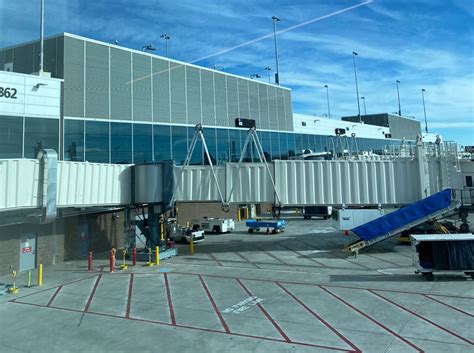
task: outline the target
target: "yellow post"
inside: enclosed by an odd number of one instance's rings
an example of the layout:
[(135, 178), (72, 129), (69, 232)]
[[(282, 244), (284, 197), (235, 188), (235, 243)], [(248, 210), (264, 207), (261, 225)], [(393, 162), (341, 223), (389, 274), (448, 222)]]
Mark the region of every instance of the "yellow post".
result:
[(152, 252), (151, 248), (148, 248), (148, 260), (149, 260), (146, 264), (146, 266), (150, 267), (154, 265), (152, 261), (151, 260)]
[[(16, 286), (16, 278), (17, 272), (13, 270), (12, 273), (13, 282), (13, 286), (9, 288), (8, 289), (9, 293), (12, 294), (17, 294), (19, 292), (19, 288), (17, 287)], [(11, 266), (10, 267), (11, 269)]]
[(30, 288), (31, 286), (31, 270), (29, 270), (28, 273), (27, 283), (27, 287)]
[(241, 222), (241, 219), (240, 208), (238, 208), (237, 219), (238, 222)]
[(43, 268), (42, 263), (39, 264), (38, 273), (38, 286), (40, 286), (41, 287), (43, 283)]
[(160, 239), (163, 243), (164, 239), (164, 226), (162, 218), (160, 221)]
[(123, 262), (122, 263), (120, 266), (120, 269), (123, 270), (128, 269), (128, 265), (126, 263), (126, 255), (127, 251), (126, 248), (123, 248), (122, 251)]
[(190, 254), (193, 255), (194, 255), (194, 241), (193, 236), (191, 233), (190, 240)]
[(186, 223), (186, 228), (189, 228), (190, 224), (188, 220)]
[(245, 215), (246, 219), (249, 219), (249, 209), (247, 205), (245, 208)]
[(158, 267), (160, 261), (159, 258), (159, 248), (157, 245), (155, 248), (155, 263)]

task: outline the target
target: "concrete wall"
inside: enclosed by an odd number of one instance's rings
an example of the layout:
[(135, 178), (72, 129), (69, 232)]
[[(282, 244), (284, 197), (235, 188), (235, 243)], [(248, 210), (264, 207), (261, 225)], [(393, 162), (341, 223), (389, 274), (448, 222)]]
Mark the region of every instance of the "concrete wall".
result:
[[(96, 214), (78, 215), (58, 218), (56, 222), (44, 225), (36, 224), (19, 224), (0, 227), (0, 275), (6, 274), (10, 272), (9, 266), (11, 265), (17, 270), (19, 266), (20, 252), (20, 241), (26, 234), (33, 233), (37, 234), (36, 243), (36, 268), (39, 263), (46, 265), (79, 258), (86, 256), (89, 249), (95, 252), (98, 257), (100, 252), (108, 251), (112, 247), (119, 248), (123, 246), (124, 232), (124, 215), (123, 211)], [(87, 229), (85, 236), (80, 237), (83, 229)]]

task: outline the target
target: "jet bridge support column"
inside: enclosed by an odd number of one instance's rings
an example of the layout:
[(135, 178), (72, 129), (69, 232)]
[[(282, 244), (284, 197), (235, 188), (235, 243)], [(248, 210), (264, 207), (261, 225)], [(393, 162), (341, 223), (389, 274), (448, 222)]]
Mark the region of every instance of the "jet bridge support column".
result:
[(423, 147), (422, 138), (418, 134), (416, 144), (416, 157), (418, 168), (420, 191), (419, 197), (421, 199), (431, 195), (429, 175), (427, 161), (425, 157), (425, 152)]

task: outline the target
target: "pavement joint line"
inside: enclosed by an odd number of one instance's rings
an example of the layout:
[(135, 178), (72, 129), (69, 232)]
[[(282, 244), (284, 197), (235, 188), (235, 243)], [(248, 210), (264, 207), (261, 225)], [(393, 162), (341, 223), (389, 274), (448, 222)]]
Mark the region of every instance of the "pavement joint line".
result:
[[(368, 253), (363, 253), (359, 255), (364, 255), (375, 259), (379, 261), (385, 262), (398, 267), (408, 267), (405, 265), (401, 265), (394, 262), (382, 259), (381, 259), (378, 257)], [(410, 266), (411, 268), (411, 265)]]
[(231, 333), (229, 328), (225, 321), (216, 304), (210, 292), (210, 291), (201, 275), (199, 275), (199, 278), (202, 285), (215, 311), (215, 312), (219, 319), (226, 333)]
[(163, 273), (164, 277), (166, 291), (168, 307), (169, 307), (169, 312), (171, 321), (171, 325), (176, 326), (176, 321), (173, 306), (171, 296), (170, 288), (168, 280), (168, 275), (167, 273)]
[[(320, 262), (298, 251), (294, 250), (290, 248), (285, 245), (278, 243), (279, 246), (289, 250), (299, 255), (300, 256), (313, 262), (320, 265), (320, 266), (325, 268), (329, 268), (327, 265)], [(339, 267), (333, 267), (332, 268), (336, 269)]]
[(344, 304), (353, 310), (366, 318), (394, 336), (419, 352), (424, 353), (424, 351), (420, 348), (405, 338), (389, 328), (361, 310), (357, 308), (323, 286), (318, 284), (318, 287)]
[(91, 304), (96, 291), (100, 281), (102, 277), (102, 274), (101, 274), (97, 276), (97, 279), (92, 290), (85, 307), (84, 310), (84, 312), (86, 312), (88, 311)]
[(310, 347), (319, 348), (351, 353), (359, 353), (355, 351), (326, 346), (294, 341), (288, 342), (283, 339), (279, 339), (275, 338), (246, 334), (221, 331), (205, 328), (178, 324), (174, 324), (153, 320), (130, 317), (127, 319), (126, 317), (112, 314), (91, 311), (85, 312), (82, 310), (52, 306), (48, 307), (38, 304), (16, 301), (16, 304), (28, 305), (43, 308), (79, 313), (86, 315), (93, 315), (127, 320), (154, 324), (172, 327), (182, 328), (212, 333), (223, 334), (247, 338), (271, 341), (286, 344), (291, 344)]
[[(416, 292), (399, 290), (393, 289), (384, 289), (372, 288), (358, 287), (342, 285), (321, 283), (301, 282), (293, 281), (279, 280), (278, 282), (286, 284), (291, 284), (313, 286), (317, 286), (322, 285), (326, 287), (344, 288), (348, 289), (361, 290), (373, 290), (385, 292), (401, 293), (406, 294), (414, 294), (423, 295), (428, 294), (432, 296), (448, 297), (452, 298), (474, 300), (474, 297), (469, 297), (453, 295), (443, 294), (437, 294)], [(212, 274), (201, 274), (202, 276), (234, 279), (249, 280), (253, 281), (272, 282), (272, 283), (276, 282), (275, 280), (267, 279), (244, 277), (228, 276)], [(192, 273), (186, 272), (174, 271), (173, 274), (180, 274), (184, 275), (197, 276), (197, 273)]]
[(459, 312), (471, 317), (474, 317), (474, 315), (457, 307), (451, 305), (437, 299), (431, 297), (431, 294), (423, 294), (423, 296), (431, 300), (443, 305), (452, 309)]
[(290, 264), (274, 255), (270, 252), (263, 249), (261, 249), (262, 252), (276, 260), (282, 264), (290, 266), (295, 266), (292, 264)]
[(373, 290), (369, 289), (367, 289), (367, 291), (380, 298), (388, 302), (402, 310), (407, 312), (414, 316), (415, 316), (424, 321), (425, 321), (441, 330), (446, 332), (451, 335), (468, 343), (471, 345), (474, 345), (474, 342), (444, 327), (417, 313), (411, 310), (406, 308), (399, 304), (377, 293)]
[(243, 259), (246, 263), (250, 263), (251, 264), (255, 267), (259, 269), (263, 269), (260, 266), (253, 262), (252, 262), (247, 258), (240, 253), (239, 252), (235, 252), (235, 254)]
[(127, 304), (126, 309), (126, 313), (125, 317), (128, 318), (130, 317), (131, 305), (132, 296), (133, 292), (134, 277), (134, 273), (130, 273), (130, 277), (128, 293)]
[(361, 353), (362, 351), (336, 329), (320, 316), (310, 308), (299, 298), (287, 288), (281, 285), (281, 283), (277, 281), (276, 284), (287, 294), (297, 302), (312, 315), (315, 317), (329, 329), (334, 333), (347, 344), (352, 348), (353, 348), (355, 352), (359, 352)]
[[(286, 342), (290, 343), (292, 342), (282, 329), (278, 324), (263, 307), (260, 303), (257, 303), (256, 305), (272, 324), (280, 334)], [(239, 278), (236, 278), (237, 281), (244, 290), (249, 296), (253, 297), (253, 295), (250, 291), (243, 283)]]
[(221, 262), (211, 253), (207, 253), (206, 254), (210, 256), (208, 257), (212, 257), (210, 258), (218, 264), (216, 265), (223, 266)]
[(59, 286), (56, 290), (53, 295), (48, 302), (46, 306), (49, 307), (55, 299), (59, 292), (62, 288), (64, 286), (60, 285), (62, 286)]

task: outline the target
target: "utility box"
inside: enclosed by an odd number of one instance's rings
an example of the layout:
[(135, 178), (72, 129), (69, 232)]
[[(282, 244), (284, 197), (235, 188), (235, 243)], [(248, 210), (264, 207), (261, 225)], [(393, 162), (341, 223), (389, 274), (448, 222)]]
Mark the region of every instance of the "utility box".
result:
[(438, 271), (445, 272), (449, 271), (464, 272), (474, 278), (474, 234), (415, 234), (410, 236), (413, 253), (413, 263), (419, 273), (421, 273), (426, 279), (431, 281), (434, 277), (433, 272)]
[(338, 209), (333, 212), (332, 216), (333, 220), (333, 227), (339, 230), (349, 230), (369, 222), (382, 216), (386, 213), (381, 209)]

